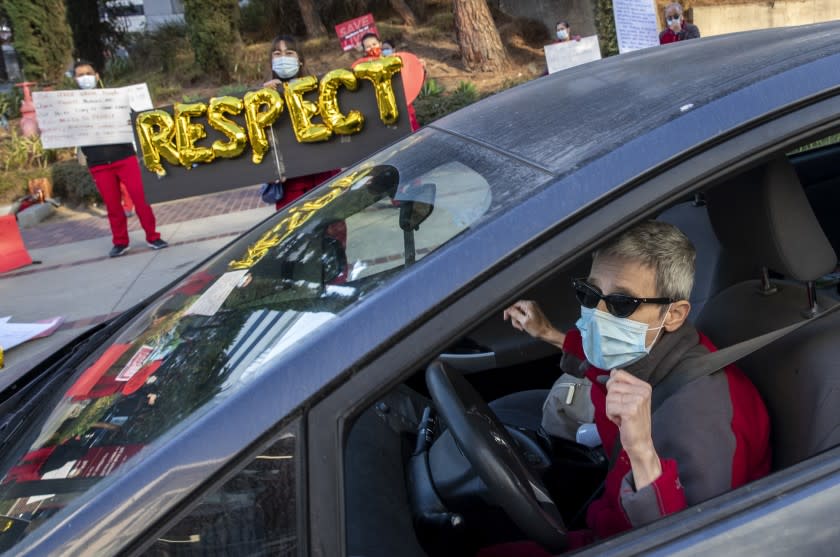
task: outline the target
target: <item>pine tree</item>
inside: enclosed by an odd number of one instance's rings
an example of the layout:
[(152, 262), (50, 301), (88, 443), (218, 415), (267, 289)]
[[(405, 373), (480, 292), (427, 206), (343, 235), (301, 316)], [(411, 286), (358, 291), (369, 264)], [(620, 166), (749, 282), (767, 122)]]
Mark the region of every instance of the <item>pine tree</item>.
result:
[(207, 76), (224, 80), (230, 79), (236, 60), (236, 56), (241, 44), (239, 29), (239, 5), (237, 0), (184, 0), (184, 11), (188, 37), (195, 53), (197, 63)]
[(63, 0), (4, 0), (3, 5), (14, 34), (14, 44), (22, 64), (22, 70), (26, 79), (31, 80), (50, 81), (57, 80), (66, 70), (70, 61), (73, 47), (71, 31), (67, 21), (65, 5)]

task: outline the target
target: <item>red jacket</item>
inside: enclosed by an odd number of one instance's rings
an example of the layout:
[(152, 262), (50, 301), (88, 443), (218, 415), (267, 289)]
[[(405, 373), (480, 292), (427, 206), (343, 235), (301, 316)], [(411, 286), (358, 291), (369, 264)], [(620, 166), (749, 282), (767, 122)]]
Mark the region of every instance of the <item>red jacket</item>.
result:
[[(652, 435), (663, 473), (653, 483), (638, 491), (633, 487), (631, 467), (626, 452), (622, 449), (606, 478), (603, 494), (588, 507), (586, 521), (589, 529), (568, 532), (569, 551), (647, 523), (765, 476), (770, 471), (769, 418), (765, 406), (756, 389), (742, 372), (730, 364), (722, 372), (701, 378), (670, 396), (652, 415)], [(676, 331), (662, 336), (647, 357), (625, 368), (628, 372), (653, 384), (661, 380), (678, 365), (715, 350), (710, 341), (686, 323)], [(610, 373), (592, 366), (586, 361), (579, 331), (571, 330), (566, 337), (561, 365), (563, 371), (579, 376), (584, 375), (592, 381), (591, 399), (595, 408), (595, 422), (606, 452), (610, 457), (618, 436), (618, 427), (607, 418), (605, 410), (606, 388), (596, 377)], [(479, 550), (478, 557), (551, 557), (542, 547), (530, 540), (496, 545)]]
[(339, 173), (341, 171), (337, 169), (288, 179), (282, 184), (283, 188), (283, 198), (275, 204), (277, 210), (278, 210), (289, 204), (323, 182)]
[(662, 45), (700, 37), (700, 32), (698, 27), (690, 23), (683, 22), (681, 31), (676, 33), (668, 27), (659, 34), (659, 43)]
[[(623, 448), (607, 475), (603, 495), (589, 506), (587, 514), (588, 531), (569, 533), (572, 548), (637, 527), (750, 482), (769, 473), (771, 464), (769, 439), (770, 425), (766, 408), (758, 392), (746, 376), (731, 364), (723, 372), (704, 377), (673, 394), (652, 416), (652, 433), (662, 470), (661, 476), (650, 485), (637, 491), (633, 485), (629, 459)], [(595, 421), (607, 455), (617, 441), (618, 429), (605, 415), (606, 386), (598, 381), (597, 376), (610, 373), (585, 363), (580, 333), (573, 329), (567, 335), (564, 346), (564, 370), (576, 364), (592, 382), (591, 398), (595, 408)], [(653, 374), (661, 380), (667, 373), (660, 373), (662, 366), (672, 368), (687, 358), (700, 356), (716, 349), (709, 340), (688, 324), (662, 338), (656, 345), (669, 343), (670, 358), (653, 349), (648, 357), (626, 368), (637, 377), (644, 365), (661, 368)], [(681, 335), (683, 340), (667, 339), (671, 335)], [(673, 352), (683, 353), (675, 358)]]

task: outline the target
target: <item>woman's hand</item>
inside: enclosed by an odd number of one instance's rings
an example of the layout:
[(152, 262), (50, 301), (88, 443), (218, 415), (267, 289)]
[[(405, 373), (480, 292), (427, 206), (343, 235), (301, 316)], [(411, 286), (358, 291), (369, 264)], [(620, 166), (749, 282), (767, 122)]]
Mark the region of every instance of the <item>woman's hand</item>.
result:
[(637, 491), (656, 480), (662, 473), (660, 462), (652, 441), (651, 415), (651, 404), (652, 388), (650, 384), (621, 369), (613, 369), (607, 382), (606, 413), (608, 419), (618, 426), (622, 445), (630, 460)]
[(519, 300), (503, 311), (503, 318), (510, 321), (513, 327), (528, 334), (533, 337), (555, 345), (561, 348), (565, 339), (565, 334), (555, 329), (535, 301), (529, 300)]
[(273, 79), (264, 83), (263, 86), (264, 88), (269, 87), (276, 89), (282, 84), (281, 80), (277, 79)]

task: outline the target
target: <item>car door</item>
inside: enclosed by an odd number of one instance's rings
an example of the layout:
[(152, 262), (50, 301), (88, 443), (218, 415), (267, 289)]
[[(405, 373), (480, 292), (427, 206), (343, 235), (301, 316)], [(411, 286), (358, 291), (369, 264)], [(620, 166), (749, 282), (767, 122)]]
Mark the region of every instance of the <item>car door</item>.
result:
[[(608, 235), (617, 233), (637, 220), (654, 216), (660, 209), (698, 189), (732, 176), (772, 153), (784, 152), (791, 146), (837, 128), (840, 98), (831, 97), (792, 104), (721, 138), (687, 151), (659, 168), (651, 169), (631, 181), (614, 185), (613, 193), (580, 210), (574, 219), (534, 232), (534, 243), (493, 269), (493, 273), (476, 277), (470, 287), (424, 321), (418, 321), (412, 331), (354, 374), (337, 390), (314, 407), (307, 418), (309, 451), (322, 457), (310, 461), (309, 490), (311, 501), (336, 501), (325, 512), (310, 506), (309, 517), (312, 555), (348, 555), (344, 449), (354, 420), (381, 396), (414, 373), (473, 329), (555, 270), (561, 269)], [(635, 553), (661, 549), (663, 553), (684, 549), (704, 554), (720, 550), (731, 535), (736, 535), (748, 547), (771, 550), (779, 536), (767, 536), (767, 526), (787, 521), (796, 528), (797, 540), (806, 543), (807, 520), (835, 503), (840, 462), (836, 449), (814, 460), (687, 511), (592, 548), (592, 552)], [(549, 206), (564, 195), (568, 182), (585, 183), (591, 173), (603, 177), (601, 165), (632, 155), (632, 149), (645, 149), (644, 137), (637, 144), (604, 157), (613, 161), (598, 161), (550, 187), (540, 201)], [(801, 515), (810, 498), (824, 487), (821, 503)], [(520, 219), (534, 218), (519, 206), (510, 211)], [(650, 141), (668, 141), (668, 130), (659, 130)], [(726, 99), (730, 104), (723, 110), (739, 110), (738, 104), (747, 99)], [(775, 499), (778, 493), (787, 493), (784, 503)], [(825, 547), (822, 539), (813, 547)]]

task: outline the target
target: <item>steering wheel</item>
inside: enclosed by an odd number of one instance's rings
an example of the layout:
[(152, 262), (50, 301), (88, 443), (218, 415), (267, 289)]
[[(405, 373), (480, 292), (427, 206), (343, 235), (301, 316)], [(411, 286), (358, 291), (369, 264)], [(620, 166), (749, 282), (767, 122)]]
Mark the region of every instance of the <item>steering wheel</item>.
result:
[(566, 529), (560, 514), (542, 482), (529, 470), (515, 443), (503, 425), (474, 388), (464, 378), (461, 373), (450, 368), (440, 361), (430, 363), (426, 371), (426, 382), (436, 408), (447, 424), (458, 447), (487, 487), (495, 503), (504, 510), (521, 531), (549, 551), (562, 551), (566, 546)]

